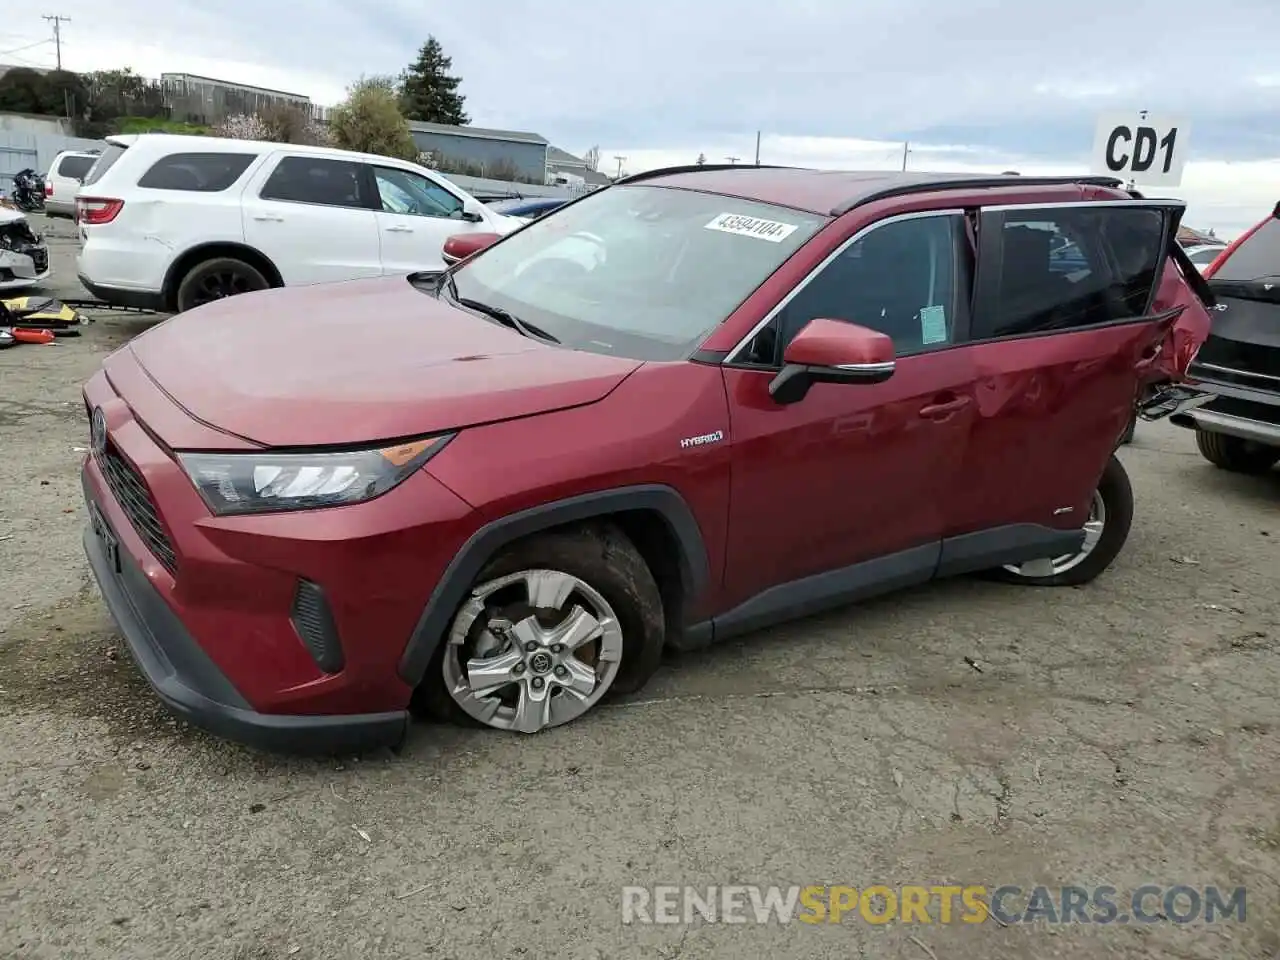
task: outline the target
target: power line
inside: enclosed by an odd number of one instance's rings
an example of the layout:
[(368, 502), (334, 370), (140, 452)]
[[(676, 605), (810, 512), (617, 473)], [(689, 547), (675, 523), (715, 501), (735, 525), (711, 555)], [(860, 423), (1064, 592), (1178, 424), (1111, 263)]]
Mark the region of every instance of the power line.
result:
[(7, 50), (0, 51), (0, 56), (8, 56), (52, 42), (48, 39), (42, 40)]
[(51, 23), (53, 28), (53, 37), (56, 48), (56, 68), (60, 73), (62, 70), (61, 43), (61, 24), (71, 22), (71, 18), (59, 15), (43, 15), (42, 18)]

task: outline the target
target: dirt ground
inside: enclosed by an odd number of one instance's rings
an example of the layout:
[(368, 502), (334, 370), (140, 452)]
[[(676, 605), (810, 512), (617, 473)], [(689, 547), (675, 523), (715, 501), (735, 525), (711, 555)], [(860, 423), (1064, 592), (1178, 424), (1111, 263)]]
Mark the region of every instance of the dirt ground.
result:
[[(104, 317), (81, 338), (0, 351), (0, 958), (35, 958), (571, 958), (1043, 958), (1047, 957), (1264, 958), (1280, 953), (1280, 475), (1233, 477), (1202, 462), (1188, 432), (1146, 424), (1122, 455), (1136, 487), (1137, 513), (1128, 547), (1108, 574), (1086, 589), (1034, 590), (966, 580), (934, 585), (772, 631), (664, 667), (643, 695), (536, 738), (420, 725), (403, 751), (338, 762), (272, 758), (209, 739), (168, 716), (139, 677), (93, 589), (79, 548), (83, 517), (76, 469), (88, 436), (77, 389), (106, 352), (146, 327), (146, 321)], [(621, 887), (640, 884), (946, 884), (986, 885), (1247, 886), (1245, 923), (886, 925), (622, 925)], [(54, 226), (56, 293), (76, 296), (70, 224)]]

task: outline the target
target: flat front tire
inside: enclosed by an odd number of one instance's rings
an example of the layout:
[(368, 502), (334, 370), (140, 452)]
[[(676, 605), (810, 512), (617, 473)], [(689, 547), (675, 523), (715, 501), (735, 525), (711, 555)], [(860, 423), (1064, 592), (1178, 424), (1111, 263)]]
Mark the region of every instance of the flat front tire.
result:
[(415, 698), (415, 705), (436, 719), (523, 733), (534, 733), (576, 720), (610, 695), (634, 692), (644, 685), (659, 665), (665, 634), (662, 598), (648, 565), (625, 535), (609, 525), (538, 534), (501, 553), (481, 572), (450, 624)]
[(1236, 473), (1253, 474), (1267, 473), (1280, 459), (1280, 448), (1275, 447), (1197, 428), (1196, 433), (1197, 447), (1204, 458), (1217, 467)]
[(992, 572), (995, 578), (1006, 582), (1035, 586), (1074, 586), (1092, 581), (1110, 566), (1125, 544), (1132, 522), (1134, 501), (1131, 484), (1123, 464), (1114, 454), (1109, 460), (1090, 502), (1089, 514), (1084, 525), (1085, 537), (1081, 550), (1073, 554), (1008, 565)]

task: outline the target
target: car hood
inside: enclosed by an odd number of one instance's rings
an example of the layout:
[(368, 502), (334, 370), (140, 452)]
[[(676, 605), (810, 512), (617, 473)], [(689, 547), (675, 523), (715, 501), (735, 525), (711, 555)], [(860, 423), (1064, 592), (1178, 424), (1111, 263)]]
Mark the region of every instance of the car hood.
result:
[(272, 447), (344, 445), (405, 438), (588, 404), (601, 400), (641, 364), (637, 361), (546, 345), (415, 289), (401, 276), (268, 291), (229, 298), (178, 315), (139, 336), (127, 348), (157, 385), (193, 417), (225, 433)]
[(8, 207), (0, 206), (0, 225), (6, 225), (21, 221), (26, 222), (27, 218), (24, 213)]

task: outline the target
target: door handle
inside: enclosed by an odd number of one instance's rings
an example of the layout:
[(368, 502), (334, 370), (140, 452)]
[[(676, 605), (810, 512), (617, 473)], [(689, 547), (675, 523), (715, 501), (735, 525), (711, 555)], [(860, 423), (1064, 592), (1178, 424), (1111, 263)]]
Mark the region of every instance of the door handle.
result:
[(254, 215), (253, 220), (261, 222), (283, 222), (283, 218), (278, 216), (266, 214), (259, 215)]
[(932, 419), (942, 419), (966, 407), (970, 402), (968, 397), (957, 397), (952, 399), (929, 404), (920, 409), (919, 416)]
[(402, 226), (391, 226), (386, 228), (386, 232), (403, 233), (414, 233), (413, 228)]

